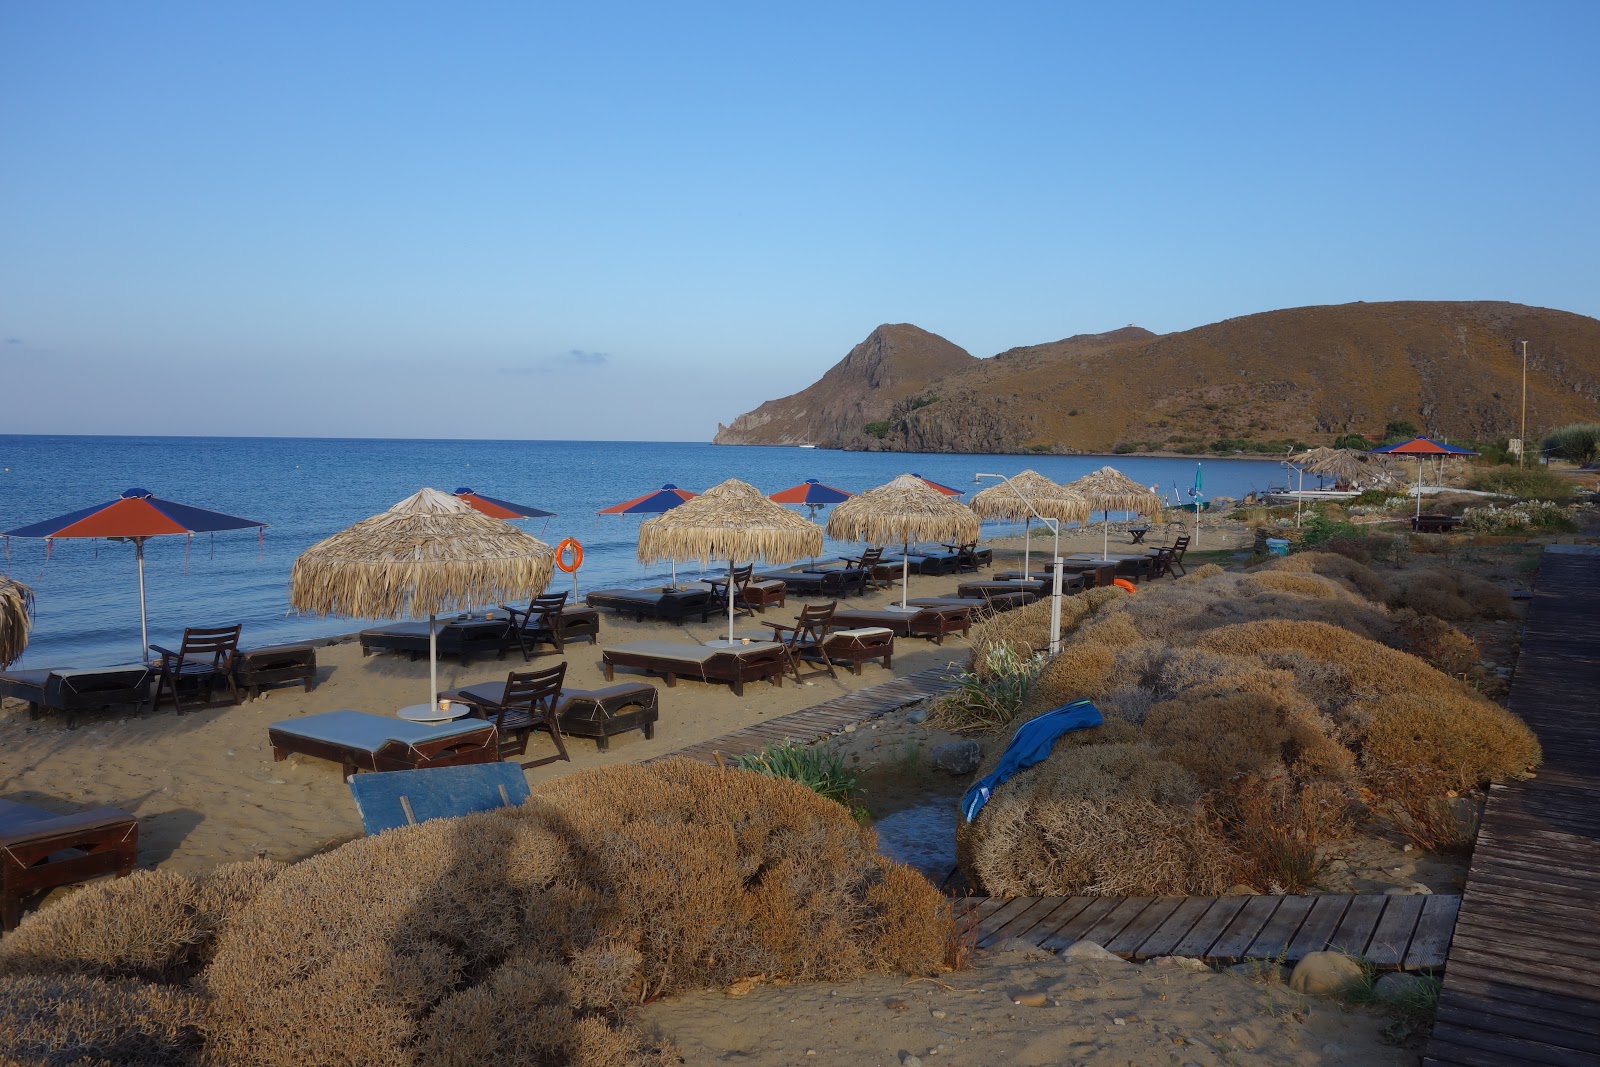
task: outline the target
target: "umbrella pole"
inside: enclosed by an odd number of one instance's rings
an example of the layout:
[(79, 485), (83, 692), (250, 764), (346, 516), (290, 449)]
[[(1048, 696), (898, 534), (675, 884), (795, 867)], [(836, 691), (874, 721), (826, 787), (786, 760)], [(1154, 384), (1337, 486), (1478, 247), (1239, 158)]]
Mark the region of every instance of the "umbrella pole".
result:
[(1025, 519), (1025, 548), (1023, 573), (1026, 576), (1031, 574), (1030, 565), (1031, 531), (1031, 513)]
[(436, 615), (430, 612), (429, 619), (430, 686), (427, 704), (431, 706), (435, 704), (438, 690), (437, 681), (437, 654)]
[(144, 563), (144, 538), (135, 538), (141, 620), (141, 661), (149, 664), (149, 644), (148, 640), (146, 598)]
[(1418, 470), (1416, 490), (1416, 516), (1420, 519), (1420, 511), (1423, 465), (1423, 458), (1419, 455), (1417, 460), (1418, 466)]
[(736, 588), (734, 584), (734, 575), (735, 571), (734, 560), (730, 557), (727, 593), (728, 607), (728, 643), (731, 647), (734, 643), (734, 602), (736, 594)]
[(1109, 511), (1103, 511), (1103, 545), (1102, 562), (1109, 561)]
[(909, 543), (905, 541), (903, 545), (902, 562), (902, 598), (901, 611), (908, 611), (909, 564)]

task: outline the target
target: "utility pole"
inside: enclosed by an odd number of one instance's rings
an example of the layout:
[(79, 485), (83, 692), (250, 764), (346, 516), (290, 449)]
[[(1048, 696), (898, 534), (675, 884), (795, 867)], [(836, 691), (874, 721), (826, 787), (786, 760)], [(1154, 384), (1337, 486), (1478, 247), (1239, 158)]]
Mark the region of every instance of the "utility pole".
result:
[(1522, 384), (1521, 407), (1521, 446), (1519, 450), (1519, 469), (1525, 465), (1525, 457), (1528, 445), (1526, 435), (1526, 382), (1527, 360), (1527, 340), (1520, 341), (1522, 348)]

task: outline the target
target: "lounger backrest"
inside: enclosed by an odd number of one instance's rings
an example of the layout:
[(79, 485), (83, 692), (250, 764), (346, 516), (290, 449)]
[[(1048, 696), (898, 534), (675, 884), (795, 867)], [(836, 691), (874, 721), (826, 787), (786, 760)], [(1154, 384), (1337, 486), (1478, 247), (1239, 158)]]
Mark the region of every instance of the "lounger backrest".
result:
[(214, 665), (220, 666), (236, 652), (242, 629), (242, 623), (231, 626), (206, 628), (185, 628), (179, 652), (180, 662), (200, 662), (210, 657)]
[(497, 723), (511, 710), (525, 711), (534, 716), (553, 713), (558, 703), (568, 664), (564, 661), (553, 667), (535, 671), (513, 672), (508, 675)]
[(353, 775), (348, 782), (367, 835), (432, 819), (519, 805), (531, 795), (524, 771), (514, 763), (496, 762), (478, 765), (429, 768)]
[(557, 619), (566, 604), (568, 593), (564, 591), (556, 594), (547, 594), (534, 597), (531, 601), (527, 612), (522, 619), (523, 630), (538, 629), (545, 627), (554, 628), (557, 624)]

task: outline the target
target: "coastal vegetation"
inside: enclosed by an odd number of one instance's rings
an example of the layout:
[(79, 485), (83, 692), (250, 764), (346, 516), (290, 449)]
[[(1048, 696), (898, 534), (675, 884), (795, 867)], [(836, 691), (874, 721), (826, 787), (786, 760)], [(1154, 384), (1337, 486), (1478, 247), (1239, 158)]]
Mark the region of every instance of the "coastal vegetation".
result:
[(642, 1001), (683, 990), (721, 986), (752, 975), (791, 980), (838, 980), (871, 973), (928, 974), (942, 966), (954, 931), (950, 903), (912, 869), (884, 860), (848, 810), (795, 782), (678, 760), (585, 771), (541, 785), (527, 805), (386, 831), (291, 865), (257, 862), (225, 866), (197, 878), (158, 868), (89, 886), (33, 916), (0, 943), (0, 1054), (6, 1062), (278, 1065), (503, 1063), (617, 1067), (677, 1063), (670, 1051), (629, 1021)]
[(1547, 456), (1565, 460), (1581, 467), (1593, 464), (1600, 453), (1600, 423), (1580, 423), (1560, 427), (1546, 436), (1543, 442), (1543, 448)]

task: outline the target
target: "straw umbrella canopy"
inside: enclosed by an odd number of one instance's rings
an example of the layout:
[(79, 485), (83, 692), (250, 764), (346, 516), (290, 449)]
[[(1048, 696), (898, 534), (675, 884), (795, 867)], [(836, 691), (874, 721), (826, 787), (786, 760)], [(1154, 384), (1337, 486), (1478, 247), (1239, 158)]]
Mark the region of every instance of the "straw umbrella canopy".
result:
[(1293, 462), (1311, 473), (1333, 478), (1338, 483), (1355, 483), (1368, 476), (1371, 470), (1352, 450), (1318, 447), (1307, 451)]
[(1031, 549), (1031, 520), (1035, 514), (1062, 522), (1086, 522), (1093, 509), (1084, 497), (1029, 469), (1009, 478), (1009, 484), (1003, 482), (980, 491), (974, 495), (971, 507), (982, 518), (1025, 522), (1025, 549), (1024, 572), (1029, 572)]
[(20, 657), (27, 644), (33, 604), (33, 594), (29, 587), (0, 575), (0, 667), (8, 666)]
[(1102, 559), (1109, 559), (1109, 511), (1115, 510), (1144, 515), (1159, 519), (1161, 504), (1159, 495), (1113, 468), (1106, 466), (1068, 483), (1063, 487), (1079, 494), (1089, 501), (1093, 508), (1102, 512), (1104, 522)]
[(977, 541), (981, 520), (975, 511), (927, 485), (924, 479), (905, 473), (885, 485), (862, 493), (835, 506), (827, 525), (827, 533), (836, 539), (868, 542), (881, 545), (901, 540), (903, 547), (902, 610), (908, 610), (909, 562), (909, 544), (914, 541), (935, 540)]
[(457, 497), (426, 487), (388, 509), (315, 544), (295, 559), (290, 576), (290, 606), (303, 613), (371, 618), (428, 617), (430, 636), (430, 704), (437, 693), (436, 616), (506, 599), (530, 599), (544, 590), (553, 572), (554, 552), (547, 544), (504, 521), (484, 515)]
[(820, 553), (823, 542), (822, 528), (768, 498), (755, 487), (738, 479), (729, 479), (657, 517), (641, 522), (637, 559), (642, 563), (695, 559), (706, 567), (713, 557), (726, 558), (729, 564), (727, 644), (733, 644), (734, 600), (733, 571), (737, 559), (758, 559), (771, 563), (784, 563)]

